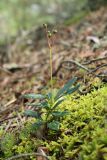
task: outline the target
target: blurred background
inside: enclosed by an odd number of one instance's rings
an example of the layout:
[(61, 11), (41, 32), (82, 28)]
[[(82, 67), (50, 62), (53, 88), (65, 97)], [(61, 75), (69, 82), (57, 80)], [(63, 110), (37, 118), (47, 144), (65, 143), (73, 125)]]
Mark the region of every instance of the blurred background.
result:
[(4, 49), (9, 51), (9, 47), (12, 41), (21, 35), (22, 37), (22, 33), (27, 34), (31, 32), (28, 32), (36, 29), (44, 23), (47, 23), (56, 26), (57, 23), (59, 27), (61, 23), (63, 26), (67, 25), (71, 25), (77, 22), (77, 21), (81, 21), (83, 17), (85, 17), (88, 13), (100, 8), (101, 7), (107, 5), (107, 0), (0, 0), (0, 60), (3, 55), (3, 54), (8, 51), (4, 51)]
[(0, 41), (4, 40), (8, 35), (16, 35), (19, 31), (28, 29), (35, 26), (38, 26), (45, 22), (52, 23), (61, 23), (65, 22), (66, 24), (75, 22), (78, 19), (84, 16), (87, 12), (87, 11), (96, 9), (101, 6), (106, 4), (107, 2), (107, 0), (0, 0)]

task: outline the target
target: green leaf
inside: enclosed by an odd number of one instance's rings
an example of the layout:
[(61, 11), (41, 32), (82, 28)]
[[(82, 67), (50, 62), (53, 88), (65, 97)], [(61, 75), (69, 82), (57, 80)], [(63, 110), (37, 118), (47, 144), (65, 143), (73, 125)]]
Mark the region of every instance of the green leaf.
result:
[(52, 93), (50, 92), (46, 94), (47, 99), (51, 99), (52, 97)]
[(59, 131), (60, 123), (57, 121), (53, 121), (51, 122), (47, 124), (49, 125), (47, 125), (49, 129), (57, 131), (58, 129)]
[(65, 94), (66, 95), (67, 94), (71, 94), (77, 90), (80, 86), (80, 84), (77, 85), (77, 86), (68, 90), (67, 91)]
[(42, 102), (40, 103), (27, 103), (26, 105), (38, 108), (49, 108), (49, 104), (46, 102)]
[(38, 112), (30, 110), (27, 110), (23, 113), (26, 115), (32, 117), (39, 118), (40, 116)]
[(55, 104), (52, 109), (53, 110), (54, 109), (64, 101), (66, 99), (62, 98), (64, 99), (59, 99)]
[(57, 99), (67, 91), (73, 84), (73, 82), (74, 84), (77, 79), (77, 77), (73, 77), (75, 78), (69, 80), (64, 86), (64, 87), (59, 90), (55, 98), (56, 99)]
[(66, 115), (70, 112), (65, 111), (61, 112), (60, 111), (56, 111), (51, 114), (57, 117), (61, 117)]
[(41, 102), (41, 108), (44, 108), (48, 109), (49, 108), (49, 104), (46, 100), (45, 102)]
[(40, 94), (36, 94), (30, 93), (32, 94), (26, 94), (21, 96), (28, 99), (44, 99), (46, 97), (44, 95)]
[(27, 106), (37, 107), (41, 107), (41, 103), (26, 103)]
[(37, 122), (33, 123), (32, 128), (33, 129), (39, 129), (41, 126), (42, 125), (44, 124), (44, 121), (38, 120)]

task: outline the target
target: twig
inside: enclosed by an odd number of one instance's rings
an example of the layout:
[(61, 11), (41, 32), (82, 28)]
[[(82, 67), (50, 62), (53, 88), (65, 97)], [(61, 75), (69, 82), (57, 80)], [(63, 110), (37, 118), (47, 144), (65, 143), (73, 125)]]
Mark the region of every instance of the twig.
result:
[(92, 63), (95, 62), (102, 60), (103, 60), (107, 59), (107, 56), (104, 57), (93, 59), (89, 61), (83, 63), (83, 65), (87, 65)]
[(4, 131), (2, 137), (1, 135), (0, 139), (1, 141), (4, 137), (4, 136), (11, 125), (12, 124), (12, 120), (10, 120)]
[(20, 113), (17, 114), (20, 121), (21, 126), (23, 123), (23, 121)]
[(3, 135), (1, 135), (0, 140), (1, 141), (2, 141), (4, 137), (7, 132), (7, 131), (11, 125), (12, 124), (12, 120), (10, 120), (3, 133)]
[[(63, 61), (62, 64), (63, 65), (65, 63), (70, 63), (76, 65), (81, 68), (89, 72), (91, 72), (91, 70), (86, 67), (78, 62), (73, 60), (65, 60), (67, 61)], [(71, 67), (63, 66), (65, 67), (64, 68), (69, 69), (73, 68)]]
[(0, 66), (0, 70), (4, 72), (9, 75), (12, 75), (12, 73), (6, 69)]
[(94, 72), (102, 68), (103, 67), (107, 66), (107, 64), (103, 64), (98, 67), (92, 70), (92, 72)]
[[(10, 106), (12, 104), (15, 103), (17, 101), (17, 99), (14, 99), (8, 102), (7, 104), (4, 105), (3, 107), (5, 108), (3, 110), (0, 111), (0, 115), (3, 115), (5, 114), (8, 112), (13, 108), (13, 106)], [(10, 106), (10, 107), (9, 106)]]
[(11, 125), (12, 124), (12, 120), (10, 120), (4, 131), (4, 135), (5, 134)]
[(4, 160), (14, 160), (15, 158), (15, 160), (19, 158), (31, 156), (40, 156), (44, 157), (48, 160), (49, 159), (48, 156), (38, 153), (24, 153), (26, 154), (22, 154), (10, 157), (10, 158)]
[(6, 104), (5, 105), (4, 107), (7, 107), (16, 102), (17, 99), (15, 99), (17, 98), (13, 99)]
[(4, 122), (4, 121), (8, 121), (7, 120), (16, 118), (18, 116), (14, 115), (16, 116), (9, 117), (2, 120), (0, 120), (0, 124)]
[[(107, 75), (103, 75), (102, 73), (102, 75), (98, 75), (94, 73), (96, 70), (100, 68), (100, 67), (96, 69), (94, 70), (92, 70), (86, 67), (82, 64), (79, 63), (79, 62), (72, 60), (66, 60), (68, 61), (63, 61), (62, 63), (62, 67), (64, 63), (70, 63), (76, 65), (80, 68), (84, 69), (85, 70), (91, 74), (92, 74), (97, 77), (103, 77), (101, 78), (106, 77), (107, 77)], [(64, 66), (65, 69), (69, 69), (69, 70), (73, 68), (71, 67)], [(102, 67), (107, 66), (107, 64), (105, 64), (101, 66)]]
[[(39, 153), (45, 156), (46, 156), (47, 148), (45, 147), (39, 147), (37, 151)], [(38, 155), (37, 160), (46, 160), (46, 158), (42, 156), (43, 157), (39, 156)]]
[(107, 77), (107, 75), (102, 74), (100, 75), (96, 75), (96, 77), (100, 77), (103, 78)]

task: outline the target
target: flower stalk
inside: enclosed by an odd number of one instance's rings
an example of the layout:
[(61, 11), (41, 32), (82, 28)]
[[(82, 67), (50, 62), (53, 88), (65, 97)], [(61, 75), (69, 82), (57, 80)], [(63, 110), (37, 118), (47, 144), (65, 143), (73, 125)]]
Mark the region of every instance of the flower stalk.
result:
[(47, 40), (49, 49), (49, 53), (50, 59), (49, 57), (50, 61), (50, 81), (51, 89), (52, 97), (51, 98), (52, 104), (54, 104), (53, 95), (53, 75), (52, 77), (53, 72), (52, 59), (52, 40), (53, 36), (52, 38), (53, 34), (55, 34), (57, 31), (56, 30), (51, 33), (51, 31), (48, 31), (48, 29), (47, 24), (43, 24), (43, 25), (45, 29)]

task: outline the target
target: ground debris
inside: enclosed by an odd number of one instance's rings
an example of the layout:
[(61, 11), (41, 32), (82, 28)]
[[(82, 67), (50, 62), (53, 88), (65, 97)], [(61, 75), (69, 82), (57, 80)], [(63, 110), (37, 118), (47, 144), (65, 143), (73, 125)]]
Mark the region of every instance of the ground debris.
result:
[[(107, 28), (106, 24), (107, 16), (106, 12), (107, 8), (101, 8), (100, 10), (92, 13), (84, 19), (81, 23), (66, 27), (62, 26), (57, 28), (58, 32), (55, 40), (55, 44), (53, 50), (53, 75), (55, 78), (55, 83), (54, 87), (57, 88), (65, 83), (66, 80), (75, 76), (77, 76), (79, 81), (88, 86), (90, 85), (89, 79), (99, 77), (100, 80), (106, 82), (107, 78), (107, 31), (106, 33)], [(11, 106), (13, 113), (16, 108), (17, 104), (17, 99), (12, 99), (15, 97), (15, 93), (20, 93), (22, 94), (28, 92), (40, 92), (48, 83), (50, 79), (49, 62), (49, 48), (48, 50), (46, 39), (44, 35), (44, 29), (41, 28), (36, 31), (35, 28), (25, 34), (21, 37), (17, 37), (15, 42), (10, 46), (12, 51), (12, 58), (9, 62), (5, 62), (1, 61), (2, 62), (0, 70), (0, 113), (4, 110), (6, 111), (6, 117), (10, 112), (7, 113), (9, 106)], [(43, 31), (43, 36), (41, 37), (37, 34), (41, 34)], [(2, 118), (2, 122), (6, 118)], [(18, 42), (21, 38), (21, 43)], [(25, 47), (22, 46), (24, 42)], [(66, 67), (64, 64), (66, 61)], [(23, 102), (21, 106), (23, 108)], [(6, 103), (7, 105), (7, 110), (6, 107)], [(16, 103), (16, 105), (13, 104)]]

